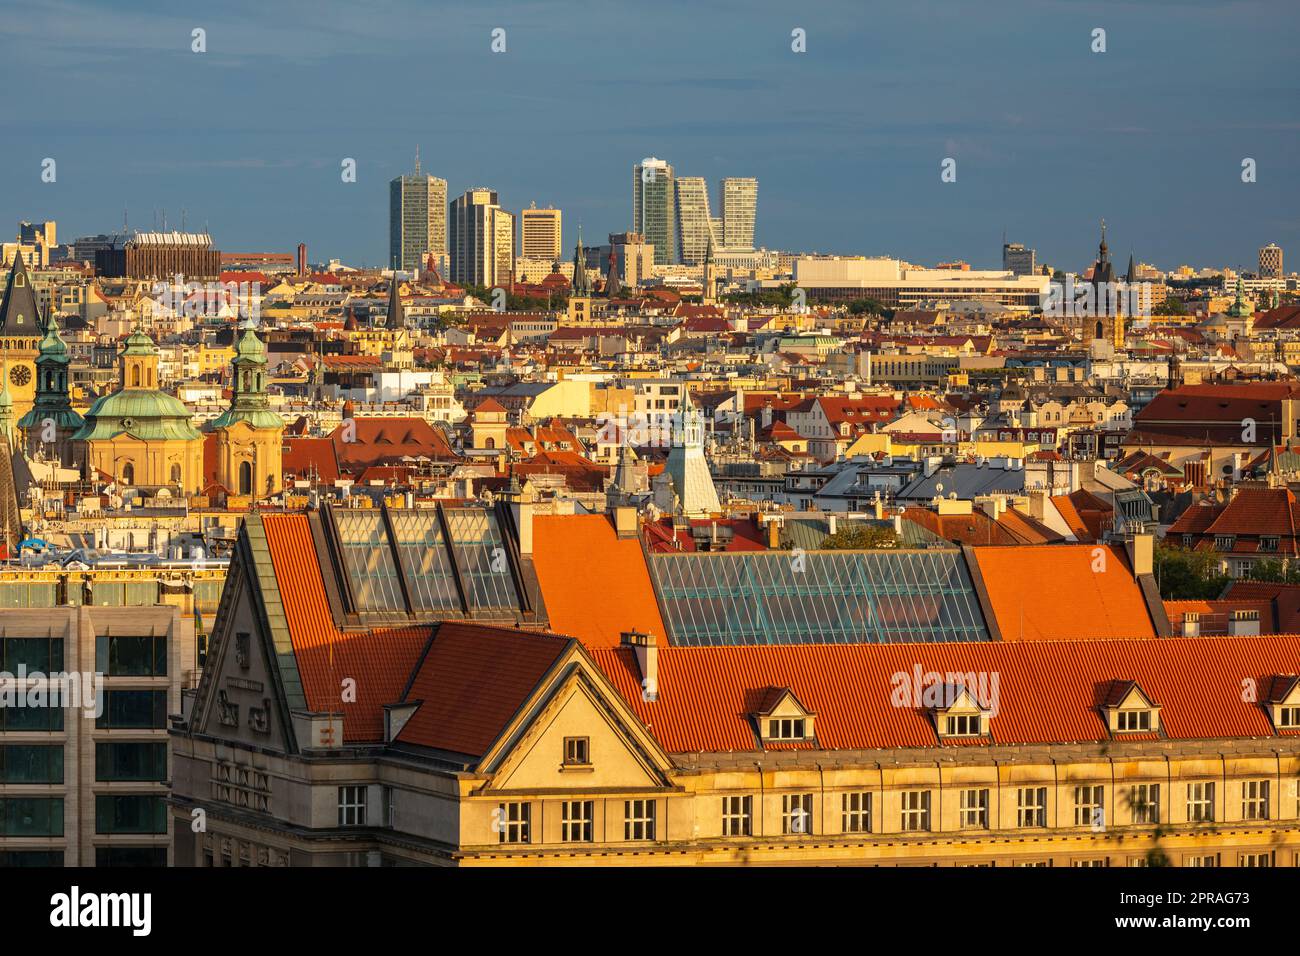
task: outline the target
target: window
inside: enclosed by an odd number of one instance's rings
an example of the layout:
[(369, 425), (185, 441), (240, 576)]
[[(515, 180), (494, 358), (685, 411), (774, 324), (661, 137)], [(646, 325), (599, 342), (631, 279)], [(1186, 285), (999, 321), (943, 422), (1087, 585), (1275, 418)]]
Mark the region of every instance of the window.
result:
[(1018, 788), (1017, 801), (1017, 826), (1021, 828), (1043, 827), (1047, 825), (1046, 817), (1047, 803), (1047, 788), (1043, 787), (1035, 788)]
[(1217, 535), (1215, 538), (1215, 549), (1221, 551), (1231, 551), (1235, 544), (1235, 536), (1229, 535)]
[(1096, 829), (1103, 829), (1105, 824), (1104, 811), (1104, 787), (1100, 785), (1087, 785), (1074, 787), (1075, 811), (1075, 826), (1087, 826)]
[(1269, 816), (1269, 780), (1264, 780), (1242, 781), (1242, 820), (1267, 820)]
[(62, 798), (43, 798), (9, 797), (0, 799), (0, 836), (63, 836), (64, 803)]
[(812, 815), (813, 797), (811, 793), (804, 794), (782, 795), (782, 834), (810, 834), (812, 830)]
[(1214, 813), (1214, 801), (1215, 783), (1211, 782), (1191, 783), (1187, 785), (1187, 816), (1188, 822), (1213, 822), (1215, 818)]
[(166, 690), (106, 690), (104, 708), (96, 723), (98, 729), (124, 728), (141, 729), (166, 729), (167, 694)]
[(1119, 710), (1116, 714), (1116, 727), (1119, 732), (1149, 732), (1151, 728), (1151, 710)]
[(655, 840), (656, 811), (656, 804), (654, 800), (642, 799), (625, 801), (625, 825), (624, 840)]
[(64, 780), (64, 749), (62, 745), (0, 745), (0, 783), (62, 784)]
[(167, 777), (167, 743), (96, 743), (96, 781), (165, 781)]
[(801, 718), (779, 718), (768, 720), (768, 738), (774, 740), (805, 740), (805, 720)]
[(167, 638), (150, 636), (123, 636), (119, 637), (97, 636), (96, 641), (96, 666), (99, 671), (109, 677), (130, 676), (162, 677), (167, 675)]
[(904, 791), (901, 795), (901, 830), (906, 832), (915, 831), (928, 831), (930, 827), (930, 791)]
[(1219, 866), (1219, 858), (1218, 854), (1210, 854), (1208, 855), (1193, 855), (1184, 858), (1183, 866), (1188, 867), (1197, 867), (1202, 868), (1215, 867)]
[(531, 804), (523, 802), (500, 803), (494, 814), (494, 827), (499, 835), (499, 843), (529, 843), (530, 839)]
[(28, 673), (39, 672), (47, 674), (63, 671), (63, 638), (4, 638), (0, 643), (3, 650), (3, 665), (0, 669), (10, 674), (17, 674), (23, 666)]
[(752, 796), (746, 796), (729, 796), (723, 797), (722, 822), (722, 831), (724, 836), (752, 836)]
[(565, 737), (564, 742), (564, 756), (563, 763), (567, 766), (590, 766), (589, 751), (589, 737)]
[(1273, 852), (1269, 851), (1264, 852), (1246, 853), (1239, 855), (1238, 866), (1255, 868), (1260, 867), (1270, 867), (1274, 866)]
[(1100, 858), (1079, 860), (1075, 860), (1071, 862), (1071, 867), (1088, 868), (1109, 867), (1109, 859), (1104, 857)]
[(562, 801), (562, 842), (591, 842), (593, 838), (594, 801)]
[(981, 734), (981, 716), (976, 714), (968, 715), (953, 715), (945, 717), (945, 736), (977, 736)]
[(1292, 729), (1300, 729), (1300, 707), (1294, 706), (1278, 708), (1278, 726), (1281, 728)]
[(1275, 536), (1263, 536), (1260, 540), (1259, 550), (1263, 552), (1277, 552), (1279, 544), (1279, 538)]
[(96, 834), (135, 833), (165, 834), (167, 830), (166, 807), (163, 796), (155, 794), (102, 794), (96, 796)]
[(338, 826), (365, 826), (367, 813), (367, 787), (363, 785), (340, 786), (337, 791), (338, 799)]
[(851, 792), (842, 794), (842, 831), (848, 833), (871, 833), (871, 814), (872, 796), (870, 792)]
[(988, 808), (989, 804), (990, 790), (985, 788), (977, 789), (964, 789), (960, 791), (959, 804), (959, 825), (963, 828), (988, 828), (989, 824)]
[(1137, 824), (1156, 824), (1160, 822), (1160, 784), (1139, 784), (1131, 787), (1129, 801), (1132, 823)]

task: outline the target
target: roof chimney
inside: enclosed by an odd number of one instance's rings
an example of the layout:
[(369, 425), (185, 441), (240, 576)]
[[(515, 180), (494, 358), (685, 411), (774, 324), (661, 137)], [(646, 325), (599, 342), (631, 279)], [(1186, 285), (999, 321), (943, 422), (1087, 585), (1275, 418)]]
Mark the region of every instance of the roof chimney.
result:
[(644, 701), (653, 702), (657, 699), (658, 681), (657, 654), (657, 644), (655, 635), (636, 631), (622, 632), (621, 639), (622, 646), (631, 646), (635, 650), (638, 668), (642, 678), (642, 697)]
[(1134, 577), (1153, 574), (1154, 550), (1154, 535), (1147, 533), (1138, 533), (1133, 535), (1126, 540), (1126, 549)]
[(618, 506), (613, 509), (614, 525), (617, 538), (624, 539), (637, 537), (637, 508), (630, 506)]

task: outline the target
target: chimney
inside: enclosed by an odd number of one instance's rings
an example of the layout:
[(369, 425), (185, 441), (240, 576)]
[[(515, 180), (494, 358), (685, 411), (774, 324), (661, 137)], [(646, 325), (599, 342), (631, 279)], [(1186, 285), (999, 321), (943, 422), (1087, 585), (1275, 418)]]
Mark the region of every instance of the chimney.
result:
[(621, 645), (634, 647), (639, 672), (642, 678), (642, 696), (645, 701), (652, 702), (657, 699), (658, 682), (657, 659), (657, 643), (654, 634), (631, 631), (621, 633)]
[(833, 513), (828, 513), (828, 534), (834, 536), (837, 532), (837, 516)]
[(775, 518), (769, 518), (766, 524), (767, 534), (767, 544), (770, 549), (775, 550), (780, 549), (780, 525)]
[(884, 519), (884, 511), (883, 500), (878, 490), (873, 501), (873, 513), (875, 520), (879, 521)]
[(535, 505), (531, 498), (525, 501), (522, 495), (519, 500), (510, 504), (518, 533), (520, 555), (531, 555), (533, 551), (533, 522)]
[(637, 508), (630, 506), (618, 506), (613, 509), (614, 525), (617, 538), (622, 539), (634, 538), (637, 534)]
[(1258, 610), (1252, 609), (1244, 609), (1231, 611), (1228, 627), (1229, 636), (1257, 636), (1261, 633), (1260, 626), (1260, 615)]
[(1182, 636), (1187, 637), (1196, 637), (1200, 635), (1199, 612), (1185, 612), (1182, 625)]
[(1153, 574), (1154, 548), (1154, 535), (1147, 533), (1136, 533), (1126, 540), (1126, 549), (1134, 577)]

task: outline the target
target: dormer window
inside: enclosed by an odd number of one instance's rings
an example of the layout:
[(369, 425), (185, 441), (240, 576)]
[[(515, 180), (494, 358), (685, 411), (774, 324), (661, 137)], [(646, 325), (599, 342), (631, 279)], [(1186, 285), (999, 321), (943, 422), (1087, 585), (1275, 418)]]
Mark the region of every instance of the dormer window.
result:
[[(943, 691), (933, 709), (933, 714), (936, 730), (940, 738), (974, 738), (988, 735), (990, 712), (967, 686), (958, 682), (931, 689)], [(927, 696), (933, 691), (927, 689)]]
[(1296, 675), (1279, 675), (1266, 682), (1267, 690), (1262, 697), (1262, 704), (1267, 710), (1276, 730), (1295, 731), (1300, 730), (1300, 678)]
[(1300, 729), (1300, 706), (1278, 707), (1278, 712), (1277, 727), (1284, 729)]
[(1279, 545), (1279, 538), (1275, 536), (1265, 536), (1260, 538), (1260, 551), (1265, 552), (1277, 552)]
[(1105, 694), (1102, 710), (1111, 734), (1150, 733), (1159, 733), (1160, 707), (1146, 695), (1135, 681), (1127, 680), (1112, 681)]
[(1235, 536), (1231, 535), (1217, 535), (1215, 538), (1215, 549), (1221, 551), (1231, 551), (1235, 545)]
[(806, 722), (800, 718), (781, 718), (768, 720), (768, 738), (772, 740), (803, 740), (806, 736), (805, 732)]
[(814, 723), (816, 715), (805, 707), (789, 688), (768, 688), (762, 695), (751, 715), (759, 731), (760, 737), (764, 743), (784, 743), (810, 741), (815, 737)]

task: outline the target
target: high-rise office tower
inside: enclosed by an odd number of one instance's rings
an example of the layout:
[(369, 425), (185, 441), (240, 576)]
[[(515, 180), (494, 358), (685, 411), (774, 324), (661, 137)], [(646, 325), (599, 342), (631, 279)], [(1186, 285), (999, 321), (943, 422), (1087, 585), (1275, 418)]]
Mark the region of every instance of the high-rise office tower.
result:
[(1280, 278), (1284, 276), (1283, 265), (1283, 251), (1280, 246), (1272, 243), (1259, 249), (1259, 275), (1263, 278)]
[(562, 254), (562, 219), (560, 210), (553, 208), (537, 208), (535, 203), (520, 212), (520, 254), (523, 259), (544, 259), (553, 262), (558, 261)]
[(400, 176), (390, 181), (390, 239), (389, 264), (408, 271), (422, 267), (428, 254), (440, 258), (447, 254), (447, 184), (445, 180), (421, 173), (418, 150), (413, 174)]
[(501, 286), (510, 282), (514, 261), (514, 216), (499, 207), (497, 192), (481, 186), (469, 190), (452, 202), (448, 219), (452, 280), (461, 285)]
[(722, 198), (722, 246), (728, 251), (752, 251), (754, 247), (758, 183), (755, 177), (726, 177), (721, 182)]
[(1022, 243), (1008, 243), (1004, 241), (1003, 250), (1003, 269), (1017, 275), (1033, 275), (1035, 271), (1035, 249), (1027, 248)]
[(704, 177), (679, 177), (675, 180), (679, 246), (676, 261), (688, 265), (697, 265), (703, 261), (705, 253), (711, 242), (716, 242), (717, 238), (713, 235), (714, 221), (710, 211), (707, 185)]
[(672, 166), (659, 159), (649, 157), (634, 166), (633, 193), (633, 231), (642, 235), (647, 243), (654, 247), (655, 263), (660, 265), (672, 263), (678, 251), (677, 230), (676, 193)]

